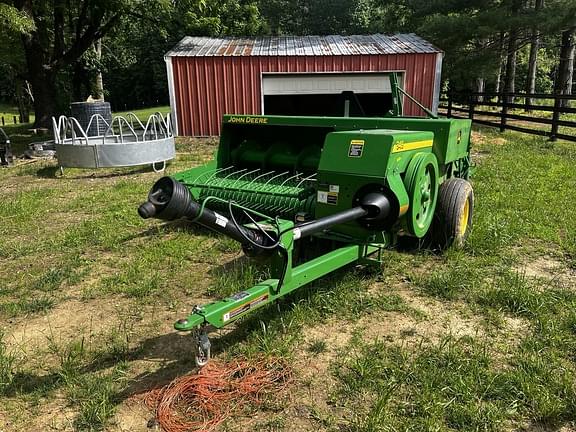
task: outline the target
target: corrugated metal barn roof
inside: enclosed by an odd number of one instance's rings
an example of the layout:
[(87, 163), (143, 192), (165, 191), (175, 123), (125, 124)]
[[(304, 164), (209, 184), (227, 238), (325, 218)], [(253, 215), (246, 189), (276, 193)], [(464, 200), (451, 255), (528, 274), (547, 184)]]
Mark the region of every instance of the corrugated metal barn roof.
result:
[(330, 36), (283, 36), (279, 37), (227, 38), (185, 37), (171, 50), (165, 55), (169, 57), (189, 57), (196, 56), (200, 57), (221, 56), (324, 56), (347, 55), (376, 55), (399, 54), (428, 53), (437, 53), (442, 51), (428, 42), (414, 34), (385, 35), (377, 34), (376, 35)]

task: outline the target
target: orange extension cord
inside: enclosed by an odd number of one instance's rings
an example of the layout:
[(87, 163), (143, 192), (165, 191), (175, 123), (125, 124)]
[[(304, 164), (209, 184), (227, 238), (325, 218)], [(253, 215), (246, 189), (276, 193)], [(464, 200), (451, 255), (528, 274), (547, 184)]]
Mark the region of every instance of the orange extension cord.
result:
[(265, 359), (249, 360), (242, 358), (226, 363), (212, 361), (197, 373), (179, 377), (163, 388), (155, 389), (139, 396), (149, 408), (155, 410), (156, 419), (162, 429), (167, 432), (179, 432), (212, 431), (221, 423), (232, 415), (234, 411), (239, 411), (248, 404), (259, 404), (263, 396), (277, 392), (285, 388), (292, 378), (291, 371), (281, 359)]

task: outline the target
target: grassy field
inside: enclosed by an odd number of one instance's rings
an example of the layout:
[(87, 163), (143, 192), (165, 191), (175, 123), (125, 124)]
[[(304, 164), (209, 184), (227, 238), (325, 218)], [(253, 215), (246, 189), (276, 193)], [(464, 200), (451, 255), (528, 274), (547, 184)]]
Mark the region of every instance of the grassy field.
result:
[[(14, 125), (14, 116), (16, 116), (18, 122), (18, 115), (19, 117), (18, 109), (14, 106), (3, 103), (0, 102), (0, 119), (3, 118), (6, 125)], [(32, 117), (30, 119), (32, 123), (34, 120), (34, 116), (33, 112), (29, 115)], [(0, 127), (3, 127), (1, 121), (0, 123)]]
[[(576, 145), (560, 142), (553, 145), (541, 139), (514, 133), (499, 134), (479, 129), (473, 135), (474, 183), (476, 198), (474, 229), (465, 250), (434, 254), (425, 250), (386, 251), (380, 272), (350, 266), (241, 321), (236, 327), (214, 334), (216, 358), (264, 354), (284, 357), (294, 369), (296, 380), (280, 398), (242, 413), (219, 429), (229, 431), (480, 431), (576, 431), (576, 203), (573, 197), (576, 186)], [(182, 224), (140, 220), (135, 210), (158, 175), (147, 169), (66, 170), (63, 177), (56, 177), (56, 162), (37, 162), (0, 170), (0, 378), (0, 431), (73, 430), (146, 431), (151, 413), (133, 400), (133, 396), (193, 370), (190, 339), (171, 330), (173, 321), (185, 315), (193, 305), (233, 292), (257, 279), (260, 270), (244, 260), (239, 247), (231, 240)], [(168, 166), (168, 174), (203, 163), (215, 150), (215, 140), (178, 139), (178, 159)]]

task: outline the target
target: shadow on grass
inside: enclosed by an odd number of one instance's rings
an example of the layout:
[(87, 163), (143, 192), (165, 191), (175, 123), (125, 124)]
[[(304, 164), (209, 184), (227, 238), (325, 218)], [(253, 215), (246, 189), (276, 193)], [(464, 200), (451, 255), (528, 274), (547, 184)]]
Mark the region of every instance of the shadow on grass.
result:
[(37, 177), (44, 178), (49, 178), (51, 179), (59, 176), (59, 167), (55, 166), (46, 166), (37, 170), (36, 175)]
[(174, 221), (166, 222), (161, 225), (154, 225), (145, 230), (125, 237), (121, 240), (123, 243), (142, 238), (153, 237), (160, 235), (164, 235), (177, 232), (185, 232), (193, 235), (197, 235), (212, 238), (224, 238), (226, 237), (203, 226), (191, 222), (185, 219), (179, 219)]
[[(87, 168), (88, 172), (70, 176), (67, 175), (67, 168), (63, 169), (64, 174), (64, 178), (73, 180), (92, 179), (100, 179), (115, 178), (134, 175), (154, 172), (151, 166), (147, 165), (133, 168), (118, 168), (118, 171), (114, 171), (110, 172), (110, 169), (104, 169), (101, 171), (96, 171), (92, 168)], [(74, 168), (74, 171), (77, 171), (81, 169)], [(56, 168), (59, 170), (59, 167)]]
[(4, 396), (11, 397), (23, 394), (41, 393), (42, 394), (47, 393), (53, 389), (59, 387), (60, 375), (56, 372), (45, 375), (36, 374), (28, 372), (17, 372), (14, 375), (10, 384), (5, 387), (0, 394)]
[[(350, 265), (330, 275), (297, 290), (281, 298), (274, 303), (265, 306), (233, 323), (225, 328), (212, 331), (210, 337), (212, 344), (212, 357), (223, 359), (252, 354), (289, 356), (295, 339), (300, 333), (300, 328), (307, 323), (295, 315), (295, 307), (307, 304), (311, 307), (316, 307), (313, 297), (336, 290), (335, 286), (344, 280), (350, 269)], [(182, 333), (175, 331), (169, 333), (152, 337), (141, 342), (137, 350), (130, 354), (129, 360), (156, 362), (159, 366), (155, 372), (145, 372), (133, 378), (121, 394), (125, 399), (166, 385), (178, 377), (195, 371), (194, 356), (194, 340), (189, 332)], [(365, 269), (358, 269), (356, 276), (362, 278), (368, 275)], [(98, 367), (105, 368), (113, 364), (105, 364)]]

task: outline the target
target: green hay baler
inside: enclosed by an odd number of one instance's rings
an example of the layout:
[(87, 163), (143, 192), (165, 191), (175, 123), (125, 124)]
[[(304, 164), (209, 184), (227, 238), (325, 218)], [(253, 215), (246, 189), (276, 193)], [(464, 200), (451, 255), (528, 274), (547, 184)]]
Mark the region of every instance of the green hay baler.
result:
[[(247, 256), (268, 258), (270, 278), (220, 301), (194, 307), (189, 315), (174, 324), (178, 331), (194, 331), (197, 365), (206, 364), (210, 357), (209, 331), (229, 324), (251, 312), (337, 269), (352, 263), (371, 263), (379, 265), (381, 249), (394, 246), (400, 237), (427, 238), (442, 247), (463, 244), (471, 229), (474, 199), (471, 185), (468, 181), (470, 166), (470, 121), (454, 119), (391, 117), (376, 118), (256, 116), (252, 115), (225, 115), (217, 155), (208, 164), (156, 181), (147, 199), (139, 208), (140, 217), (168, 220), (184, 218), (240, 241)], [(402, 110), (395, 106), (391, 114)]]

